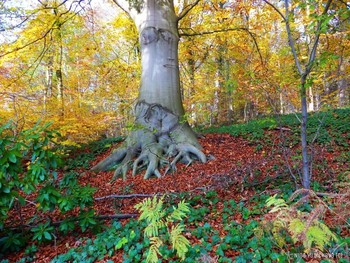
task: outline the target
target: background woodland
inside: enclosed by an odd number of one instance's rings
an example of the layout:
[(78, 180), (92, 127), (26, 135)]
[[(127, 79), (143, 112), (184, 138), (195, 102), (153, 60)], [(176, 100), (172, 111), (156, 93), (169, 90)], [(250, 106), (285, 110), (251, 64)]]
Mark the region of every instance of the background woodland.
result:
[[(138, 93), (140, 74), (139, 46), (137, 32), (128, 17), (113, 2), (75, 1), (51, 1), (49, 6), (33, 1), (27, 4), (14, 5), (9, 1), (1, 1), (0, 82), (1, 122), (13, 121), (18, 132), (26, 127), (30, 127), (39, 120), (43, 122), (52, 121), (54, 126), (64, 137), (61, 143), (74, 145), (105, 136), (123, 135), (133, 121), (131, 115)], [(284, 24), (279, 14), (264, 1), (241, 1), (223, 3), (219, 1), (200, 2), (179, 23), (180, 45), (179, 53), (182, 94), (188, 121), (193, 125), (205, 127), (215, 125), (237, 123), (250, 120), (262, 115), (298, 112), (300, 108), (299, 91), (300, 77), (297, 73)], [(344, 1), (333, 1), (325, 33), (321, 33), (316, 61), (307, 84), (308, 104), (309, 111), (349, 106), (350, 100), (349, 74), (350, 66), (349, 7)], [(321, 12), (322, 1), (312, 1), (311, 5), (296, 1), (292, 7), (291, 26), (299, 58), (302, 63), (307, 60), (314, 36), (315, 25)], [(176, 3), (179, 8), (189, 4), (186, 0)]]

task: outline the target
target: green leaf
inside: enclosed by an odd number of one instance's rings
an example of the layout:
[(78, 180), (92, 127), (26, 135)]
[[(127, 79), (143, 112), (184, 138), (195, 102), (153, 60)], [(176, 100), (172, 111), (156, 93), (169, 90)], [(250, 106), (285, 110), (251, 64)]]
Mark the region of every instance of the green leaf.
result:
[(125, 237), (123, 237), (123, 238), (119, 240), (115, 247), (115, 250), (117, 250), (121, 248), (122, 248), (122, 246), (128, 243), (128, 239)]
[(13, 163), (16, 163), (17, 161), (16, 155), (12, 152), (10, 152), (9, 155), (9, 161)]
[(44, 234), (45, 239), (47, 240), (51, 240), (52, 238), (51, 234), (49, 232), (45, 231)]
[(11, 191), (12, 190), (8, 187), (3, 187), (2, 190), (3, 193), (10, 193)]
[(130, 239), (133, 240), (136, 236), (136, 234), (134, 230), (131, 230), (130, 235)]

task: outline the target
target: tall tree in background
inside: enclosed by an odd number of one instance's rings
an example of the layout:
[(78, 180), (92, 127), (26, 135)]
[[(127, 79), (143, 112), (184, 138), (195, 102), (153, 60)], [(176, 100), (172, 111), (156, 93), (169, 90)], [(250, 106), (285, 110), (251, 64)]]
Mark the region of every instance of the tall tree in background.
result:
[[(181, 161), (190, 164), (194, 158), (206, 163), (206, 157), (203, 153), (195, 135), (185, 119), (185, 114), (182, 102), (180, 87), (178, 55), (178, 21), (188, 13), (199, 1), (185, 7), (178, 17), (175, 12), (173, 0), (147, 0), (145, 1), (115, 1), (118, 6), (128, 13), (135, 23), (138, 30), (141, 49), (141, 55), (142, 73), (138, 101), (135, 107), (135, 127), (123, 145), (115, 152), (92, 168), (95, 171), (105, 170), (116, 164), (120, 164), (113, 177), (123, 174), (123, 178), (132, 166), (134, 175), (142, 168), (147, 167), (144, 177), (148, 178), (153, 175), (160, 177), (159, 166), (164, 163), (169, 165), (167, 169), (175, 169), (176, 162)], [(174, 159), (168, 163), (169, 157)]]

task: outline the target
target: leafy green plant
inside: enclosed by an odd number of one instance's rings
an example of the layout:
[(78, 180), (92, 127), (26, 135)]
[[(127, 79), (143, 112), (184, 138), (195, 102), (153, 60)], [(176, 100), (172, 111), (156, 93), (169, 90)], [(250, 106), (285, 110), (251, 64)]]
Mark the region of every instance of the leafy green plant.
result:
[[(60, 212), (65, 213), (78, 207), (80, 211), (80, 215), (76, 220), (84, 232), (90, 226), (96, 227), (97, 223), (93, 216), (93, 210), (91, 210), (93, 202), (93, 194), (95, 189), (89, 186), (82, 186), (78, 184), (78, 174), (73, 171), (68, 172), (60, 181), (57, 171), (61, 162), (62, 150), (56, 142), (60, 139), (60, 134), (55, 131), (50, 129), (50, 123), (42, 125), (38, 123), (33, 127), (16, 133), (14, 125), (10, 122), (0, 127), (0, 228), (3, 232), (3, 236), (0, 239), (0, 247), (9, 252), (15, 248), (18, 249), (23, 246), (30, 236), (39, 242), (49, 241), (54, 239), (53, 231), (54, 227), (50, 225), (49, 221), (42, 223), (45, 218), (41, 218), (43, 212), (51, 212), (58, 208)], [(26, 222), (23, 221), (15, 223), (21, 226), (29, 223), (31, 228), (21, 227), (21, 232), (15, 230), (14, 233), (4, 226), (9, 212), (17, 213), (19, 218), (23, 218), (22, 213), (22, 208), (29, 204), (36, 206), (36, 213)], [(74, 229), (75, 225), (73, 220), (65, 220), (60, 224), (59, 229), (65, 233)], [(36, 200), (32, 200), (32, 196), (36, 196)]]
[(176, 251), (176, 255), (181, 259), (184, 260), (190, 244), (187, 238), (183, 234), (184, 230), (184, 226), (181, 222), (190, 210), (188, 204), (181, 200), (176, 207), (174, 205), (171, 212), (167, 213), (163, 206), (164, 202), (164, 196), (158, 199), (155, 195), (154, 199), (148, 198), (134, 207), (141, 212), (139, 219), (140, 221), (144, 220), (148, 223), (144, 230), (144, 236), (150, 240), (150, 246), (146, 258), (146, 262), (153, 263), (158, 262), (158, 255), (162, 255), (159, 249), (167, 240), (166, 234), (162, 234), (161, 230), (166, 229), (169, 236), (169, 242), (172, 248)]
[(39, 243), (47, 241), (50, 241), (55, 237), (53, 233), (52, 232), (54, 231), (54, 227), (52, 226), (50, 226), (50, 221), (48, 221), (44, 223), (41, 223), (31, 229), (31, 230), (34, 234), (33, 236), (33, 240), (38, 240), (39, 242)]
[(37, 185), (47, 180), (57, 178), (57, 174), (55, 170), (58, 166), (60, 160), (59, 156), (51, 146), (59, 136), (58, 133), (49, 129), (50, 123), (42, 126), (36, 125), (30, 129), (21, 131), (19, 134), (14, 135), (13, 131), (15, 128), (10, 122), (0, 127), (0, 212), (0, 230), (4, 225), (4, 221), (7, 217), (8, 211), (12, 209), (17, 201), (21, 205), (25, 204), (25, 199), (21, 193), (29, 194), (35, 191)]
[[(266, 207), (272, 207), (270, 212), (275, 214), (274, 218), (272, 221), (272, 225), (269, 230), (277, 243), (281, 247), (285, 246), (288, 241), (288, 234), (293, 244), (302, 244), (303, 246), (304, 252), (309, 253), (313, 247), (322, 251), (323, 251), (326, 245), (338, 240), (337, 236), (322, 222), (319, 219), (323, 213), (325, 208), (322, 204), (318, 204), (311, 212), (303, 212), (298, 209), (298, 206), (304, 202), (297, 202), (292, 205), (287, 204), (285, 200), (274, 195), (266, 200)], [(299, 194), (304, 191), (298, 190), (292, 196), (292, 200)], [(304, 197), (300, 200), (306, 199)]]
[(125, 250), (125, 258), (123, 262), (128, 263), (141, 262), (142, 252), (147, 244), (139, 242), (141, 238), (141, 232), (139, 229), (141, 227), (139, 222), (132, 219), (124, 225), (117, 221), (114, 221), (110, 227), (106, 227), (104, 231), (100, 233), (98, 233), (94, 239), (86, 239), (80, 240), (83, 245), (69, 249), (67, 253), (58, 256), (51, 261), (55, 263), (70, 262), (95, 262), (111, 256), (118, 250)]
[(87, 211), (81, 211), (80, 215), (79, 216), (79, 224), (83, 232), (84, 232), (90, 227), (97, 225), (97, 222), (95, 218), (94, 217), (94, 210), (89, 210)]
[(12, 252), (19, 251), (21, 247), (23, 247), (24, 244), (26, 240), (24, 238), (20, 233), (14, 233), (13, 231), (9, 231), (6, 235), (0, 238), (0, 247), (1, 252)]

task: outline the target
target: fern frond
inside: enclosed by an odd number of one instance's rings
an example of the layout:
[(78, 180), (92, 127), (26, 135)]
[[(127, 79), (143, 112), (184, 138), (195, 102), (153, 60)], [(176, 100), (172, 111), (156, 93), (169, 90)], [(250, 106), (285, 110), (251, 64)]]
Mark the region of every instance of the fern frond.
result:
[(159, 235), (159, 230), (156, 224), (150, 224), (145, 228), (144, 232), (144, 235), (149, 238), (154, 237)]
[(312, 210), (307, 219), (306, 225), (306, 229), (307, 229), (316, 221), (317, 221), (321, 214), (323, 214), (325, 210), (324, 206), (319, 204)]
[(273, 226), (271, 231), (272, 235), (276, 242), (277, 242), (278, 246), (282, 248), (286, 243), (285, 241), (285, 237), (282, 234), (282, 230), (285, 229), (284, 224), (283, 222), (279, 221), (274, 221)]
[[(157, 247), (155, 248), (159, 248), (163, 243), (163, 241), (158, 237), (154, 237), (150, 238), (150, 243), (151, 245)], [(157, 252), (159, 252), (158, 249)]]
[(147, 255), (146, 259), (146, 263), (157, 263), (158, 261), (158, 256), (156, 251), (151, 247), (150, 248)]
[(324, 246), (328, 244), (332, 241), (337, 241), (338, 239), (334, 233), (324, 224), (318, 221), (315, 225), (309, 227), (308, 231), (306, 233), (307, 238), (313, 243), (314, 243), (316, 247), (322, 251), (324, 250)]
[(146, 263), (157, 263), (158, 261), (158, 255), (162, 255), (161, 254), (159, 251), (159, 247), (163, 244), (162, 240), (158, 237), (152, 237), (151, 239), (150, 237), (150, 242), (151, 246), (150, 246), (146, 259)]
[(285, 200), (280, 198), (276, 198), (277, 194), (275, 194), (275, 195), (267, 199), (266, 204), (267, 207), (274, 206), (270, 211), (271, 213), (280, 211), (283, 208), (289, 207), (288, 206), (285, 201)]
[(159, 248), (163, 243), (162, 239), (168, 241), (167, 239), (163, 239), (168, 235), (164, 235), (160, 230), (166, 229), (169, 234), (169, 238), (172, 246), (179, 258), (184, 259), (190, 245), (189, 241), (181, 234), (184, 230), (184, 226), (179, 224), (172, 227), (170, 232), (169, 228), (175, 220), (181, 221), (185, 218), (187, 213), (190, 212), (189, 205), (181, 200), (177, 207), (173, 207), (173, 211), (167, 216), (167, 211), (163, 206), (163, 202), (164, 196), (158, 199), (155, 196), (153, 199), (147, 198), (135, 206), (141, 213), (138, 221), (145, 220), (147, 224), (144, 230), (144, 237), (150, 239), (150, 247), (147, 253), (146, 260), (147, 263), (154, 263), (158, 262), (158, 255), (162, 256), (159, 250)]
[(328, 226), (321, 222), (319, 222), (319, 226), (323, 232), (325, 232), (328, 237), (332, 240), (336, 242), (340, 241), (339, 240), (337, 236), (330, 230)]
[(164, 196), (158, 199), (156, 195), (152, 198), (154, 199), (148, 198), (144, 200), (140, 203), (134, 206), (135, 208), (141, 212), (141, 214), (139, 218), (139, 221), (144, 220), (149, 224), (153, 224), (156, 222), (160, 221), (165, 215), (165, 211), (163, 208), (163, 202)]
[[(292, 238), (293, 243), (302, 242), (304, 247), (304, 251), (308, 253), (313, 247), (323, 251), (326, 245), (331, 243), (333, 241), (338, 241), (337, 237), (328, 227), (319, 220), (324, 213), (327, 206), (321, 199), (317, 199), (320, 203), (309, 213), (298, 210), (298, 206), (305, 203), (305, 201), (309, 201), (310, 197), (318, 197), (312, 190), (301, 189), (292, 194), (289, 200), (295, 202), (289, 206), (283, 199), (278, 199), (275, 194), (266, 201), (266, 206), (273, 206), (273, 209), (269, 212), (278, 212), (272, 222), (273, 227), (267, 231), (271, 232), (278, 245), (282, 246), (285, 245), (286, 240), (283, 231), (288, 231), (288, 232)], [(301, 196), (299, 200), (296, 201), (296, 197)]]
[(144, 231), (144, 235), (147, 237), (154, 237), (159, 236), (159, 230), (165, 228), (166, 226), (166, 222), (162, 219), (161, 219), (158, 221), (152, 222), (148, 224)]
[(173, 212), (169, 215), (168, 220), (170, 222), (174, 222), (175, 220), (179, 220), (179, 221), (186, 217), (187, 213), (191, 212), (190, 211), (188, 203), (185, 203), (183, 199), (182, 201), (179, 202), (178, 207), (173, 207)]
[(324, 232), (322, 230), (319, 226), (311, 226), (308, 230), (306, 234), (308, 239), (313, 242), (316, 246), (316, 247), (322, 251), (324, 250), (324, 246), (330, 241), (329, 238), (329, 236)]
[(180, 201), (178, 205), (178, 209), (179, 209), (185, 213), (191, 212), (190, 211), (189, 204), (187, 203), (183, 200), (181, 201)]
[(190, 245), (190, 243), (186, 237), (182, 235), (182, 233), (184, 230), (184, 226), (179, 224), (175, 225), (177, 226), (173, 226), (170, 232), (170, 239), (173, 249), (176, 250), (176, 253), (179, 258), (184, 259), (187, 252)]
[(298, 218), (295, 218), (290, 221), (288, 229), (291, 235), (293, 242), (296, 243), (299, 241), (300, 234), (303, 233), (303, 232), (305, 228), (305, 223)]

